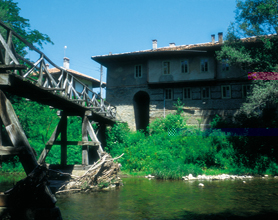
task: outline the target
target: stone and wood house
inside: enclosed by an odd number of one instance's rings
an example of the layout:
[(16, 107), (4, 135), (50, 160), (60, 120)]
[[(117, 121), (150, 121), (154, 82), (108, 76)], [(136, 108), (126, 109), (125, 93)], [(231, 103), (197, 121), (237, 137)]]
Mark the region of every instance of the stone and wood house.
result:
[(218, 32), (218, 41), (215, 41), (215, 35), (212, 35), (211, 42), (196, 44), (177, 46), (173, 43), (166, 47), (157, 48), (157, 40), (153, 40), (153, 48), (149, 50), (116, 54), (111, 54), (99, 56), (93, 56), (92, 59), (107, 68), (107, 85), (106, 100), (117, 107), (117, 112), (121, 120), (128, 122), (130, 128), (134, 130), (145, 129), (149, 122), (158, 117), (165, 117), (167, 114), (175, 111), (174, 105), (179, 98), (184, 104), (184, 114), (188, 119), (187, 124), (198, 124), (196, 118), (202, 118), (202, 127), (206, 128), (213, 117), (217, 114), (224, 116), (233, 116), (245, 100), (247, 93), (250, 89), (250, 83), (247, 76), (248, 72), (242, 68), (230, 66), (226, 60), (218, 61), (216, 58), (215, 52), (220, 49), (223, 42), (223, 34)]

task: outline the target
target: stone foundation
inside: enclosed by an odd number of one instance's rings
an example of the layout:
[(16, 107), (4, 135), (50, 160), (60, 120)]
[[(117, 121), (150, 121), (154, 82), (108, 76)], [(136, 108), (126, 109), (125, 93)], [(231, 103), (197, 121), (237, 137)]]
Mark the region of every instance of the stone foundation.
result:
[(199, 123), (202, 129), (208, 128), (210, 123), (217, 114), (224, 117), (231, 117), (238, 111), (245, 99), (241, 98), (241, 84), (233, 83), (231, 87), (232, 88), (231, 97), (230, 99), (225, 99), (221, 98), (221, 85), (212, 86), (210, 87), (211, 97), (208, 99), (201, 99), (201, 91), (199, 87), (191, 87), (192, 95), (192, 99), (187, 100), (183, 100), (183, 88), (173, 88), (173, 100), (164, 100), (164, 88), (149, 88), (146, 86), (141, 86), (118, 88), (107, 88), (107, 101), (117, 107), (117, 119), (121, 121), (126, 122), (131, 130), (136, 130), (134, 103), (134, 96), (140, 92), (144, 92), (149, 98), (149, 122), (151, 122), (157, 118), (163, 117), (171, 113), (176, 113), (176, 109), (175, 105), (179, 98), (182, 102), (184, 107), (182, 115), (187, 118), (187, 124), (199, 127)]

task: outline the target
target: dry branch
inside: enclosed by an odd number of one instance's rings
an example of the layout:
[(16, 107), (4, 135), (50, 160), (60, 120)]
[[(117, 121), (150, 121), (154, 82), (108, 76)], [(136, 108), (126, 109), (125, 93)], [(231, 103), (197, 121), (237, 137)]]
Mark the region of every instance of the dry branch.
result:
[(59, 191), (55, 193), (65, 193), (75, 191), (80, 192), (97, 191), (103, 189), (111, 188), (122, 185), (121, 179), (117, 176), (121, 165), (118, 163), (113, 162), (122, 157), (123, 154), (118, 157), (113, 158), (107, 153), (103, 151), (101, 159), (96, 162), (87, 170), (85, 174), (79, 177), (73, 176), (71, 181), (59, 188)]

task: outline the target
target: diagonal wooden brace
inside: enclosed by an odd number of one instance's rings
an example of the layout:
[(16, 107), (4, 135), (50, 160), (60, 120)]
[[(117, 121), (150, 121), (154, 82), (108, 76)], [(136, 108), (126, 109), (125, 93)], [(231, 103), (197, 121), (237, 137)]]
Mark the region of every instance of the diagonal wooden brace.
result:
[(12, 105), (1, 90), (0, 91), (0, 116), (9, 136), (14, 148), (24, 148), (20, 151), (24, 150), (27, 153), (23, 153), (18, 155), (21, 162), (26, 173), (27, 174), (28, 174), (34, 170), (38, 165), (37, 161), (35, 157), (35, 152), (33, 148), (31, 147), (25, 134), (20, 124), (17, 116), (13, 109)]

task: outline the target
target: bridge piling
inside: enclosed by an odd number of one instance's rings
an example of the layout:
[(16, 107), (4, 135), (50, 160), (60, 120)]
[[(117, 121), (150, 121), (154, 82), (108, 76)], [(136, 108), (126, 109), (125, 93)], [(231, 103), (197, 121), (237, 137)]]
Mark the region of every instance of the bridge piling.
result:
[(61, 119), (61, 164), (62, 166), (66, 166), (67, 164), (67, 116), (66, 112), (63, 112)]
[[(5, 215), (10, 215), (13, 219), (17, 219), (19, 212), (23, 220), (27, 218), (27, 212), (31, 213), (30, 215), (35, 215), (39, 216), (42, 209), (49, 218), (47, 219), (53, 219), (58, 220), (62, 219), (59, 209), (55, 207), (56, 199), (47, 185), (47, 170), (41, 166), (39, 166), (35, 157), (35, 150), (31, 147), (15, 113), (12, 105), (0, 89), (0, 124), (2, 128), (2, 122), (13, 146), (2, 146), (2, 136), (0, 133), (0, 155), (17, 155), (21, 162), (25, 171), (28, 176), (24, 179), (20, 181), (11, 189), (4, 193), (0, 193), (0, 219), (5, 218)], [(52, 215), (54, 210), (56, 216)], [(4, 208), (5, 213), (1, 212)], [(39, 217), (35, 217), (34, 219), (39, 219)]]
[[(87, 127), (88, 119), (86, 115), (84, 114), (83, 118), (82, 119), (82, 141), (88, 142), (86, 141), (88, 141), (88, 134)], [(82, 165), (85, 166), (89, 165), (89, 146), (87, 145), (83, 145), (82, 148)]]

